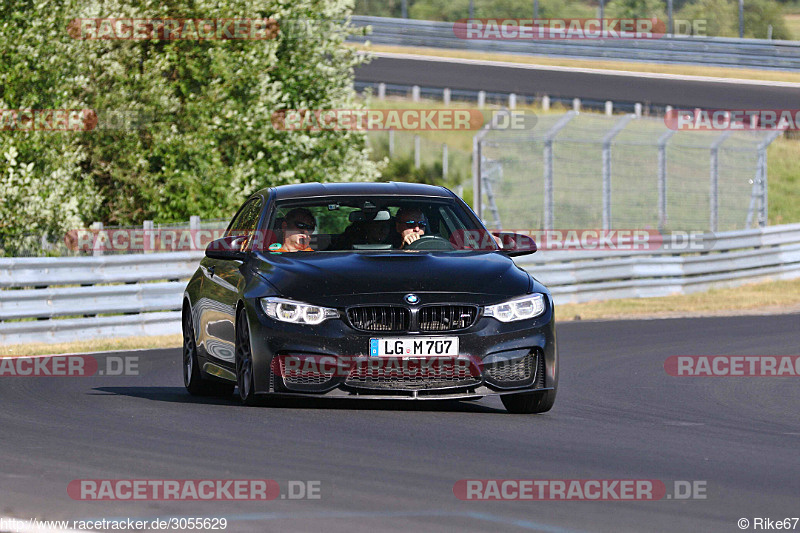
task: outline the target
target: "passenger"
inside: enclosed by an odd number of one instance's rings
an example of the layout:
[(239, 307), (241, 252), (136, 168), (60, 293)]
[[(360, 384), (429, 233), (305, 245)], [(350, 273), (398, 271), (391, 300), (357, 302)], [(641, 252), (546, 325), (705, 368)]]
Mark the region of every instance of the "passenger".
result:
[(281, 226), (283, 237), (283, 244), (276, 243), (269, 246), (269, 252), (275, 252), (315, 251), (310, 246), (310, 237), (316, 227), (316, 222), (312, 212), (305, 208), (295, 208), (288, 212)]
[(393, 245), (398, 248), (402, 248), (417, 240), (424, 235), (427, 227), (427, 221), (422, 211), (416, 208), (400, 208), (395, 216), (396, 221), (395, 228), (397, 233), (394, 237), (393, 241)]

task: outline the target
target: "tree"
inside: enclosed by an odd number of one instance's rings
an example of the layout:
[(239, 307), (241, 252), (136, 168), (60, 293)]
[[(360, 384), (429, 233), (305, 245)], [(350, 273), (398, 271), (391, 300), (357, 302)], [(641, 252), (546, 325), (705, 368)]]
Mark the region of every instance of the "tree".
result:
[[(76, 204), (83, 224), (95, 219), (121, 224), (139, 223), (146, 218), (160, 221), (183, 220), (195, 214), (205, 217), (229, 217), (247, 195), (264, 186), (309, 181), (373, 180), (378, 174), (378, 166), (369, 159), (363, 133), (348, 131), (302, 132), (274, 129), (271, 114), (282, 109), (359, 108), (352, 87), (353, 68), (364, 60), (354, 49), (342, 45), (347, 35), (360, 31), (340, 22), (348, 18), (352, 1), (343, 0), (270, 0), (256, 4), (245, 0), (169, 0), (165, 1), (81, 0), (23, 2), (3, 8), (4, 20), (23, 21), (23, 27), (5, 23), (0, 29), (0, 54), (2, 59), (0, 103), (3, 108), (88, 108), (97, 111), (98, 128), (84, 133), (46, 133), (0, 132), (5, 153), (14, 141), (17, 162), (32, 163), (31, 177), (46, 188), (43, 172), (52, 172), (41, 154), (71, 154), (50, 164), (74, 182), (60, 198), (65, 205)], [(74, 19), (99, 18), (169, 19), (274, 18), (281, 26), (276, 38), (267, 40), (76, 40)], [(24, 207), (24, 196), (11, 197), (0, 191), (3, 205)], [(88, 199), (73, 198), (73, 191), (87, 191)], [(19, 223), (6, 224), (6, 232)]]

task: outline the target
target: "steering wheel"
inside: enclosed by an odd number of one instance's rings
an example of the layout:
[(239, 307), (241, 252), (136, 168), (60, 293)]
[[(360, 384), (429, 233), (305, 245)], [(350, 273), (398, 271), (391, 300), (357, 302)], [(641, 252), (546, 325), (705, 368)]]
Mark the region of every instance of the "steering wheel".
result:
[(402, 249), (409, 250), (446, 250), (448, 251), (455, 250), (455, 246), (447, 239), (440, 236), (432, 235), (424, 235), (415, 241), (402, 247)]

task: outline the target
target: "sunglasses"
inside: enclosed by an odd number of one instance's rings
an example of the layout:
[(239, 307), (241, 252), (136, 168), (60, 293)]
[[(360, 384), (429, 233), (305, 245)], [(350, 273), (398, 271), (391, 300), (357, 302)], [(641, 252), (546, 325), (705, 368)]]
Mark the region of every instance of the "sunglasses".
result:
[(290, 223), (296, 228), (300, 230), (308, 230), (313, 231), (315, 228), (315, 224), (311, 224), (297, 221), (294, 221)]
[(410, 228), (417, 226), (421, 228), (425, 228), (427, 226), (427, 222), (423, 221), (419, 221), (409, 220), (410, 221), (400, 222)]

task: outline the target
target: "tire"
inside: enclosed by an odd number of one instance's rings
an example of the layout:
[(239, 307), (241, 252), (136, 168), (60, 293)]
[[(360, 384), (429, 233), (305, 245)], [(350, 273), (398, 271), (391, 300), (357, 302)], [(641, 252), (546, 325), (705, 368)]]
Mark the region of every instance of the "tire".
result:
[(501, 401), (508, 412), (515, 414), (530, 414), (543, 413), (549, 411), (552, 407), (554, 403), (556, 395), (556, 390), (545, 391), (519, 394), (501, 395)]
[(200, 396), (228, 396), (232, 395), (234, 389), (233, 385), (203, 379), (199, 365), (191, 312), (183, 312), (183, 354), (182, 361), (184, 384), (187, 390), (191, 395)]
[(238, 394), (243, 405), (252, 406), (257, 404), (254, 383), (252, 354), (249, 335), (249, 326), (246, 312), (243, 310), (237, 314), (237, 320), (235, 350), (235, 360)]

